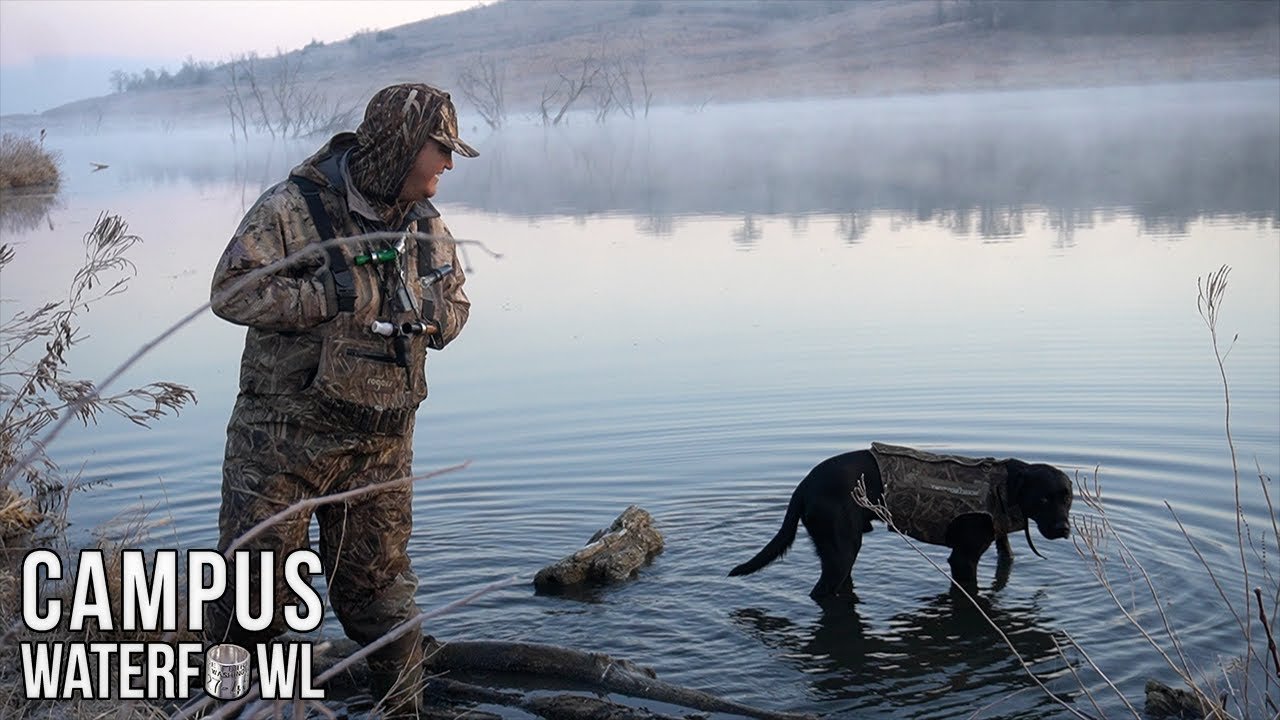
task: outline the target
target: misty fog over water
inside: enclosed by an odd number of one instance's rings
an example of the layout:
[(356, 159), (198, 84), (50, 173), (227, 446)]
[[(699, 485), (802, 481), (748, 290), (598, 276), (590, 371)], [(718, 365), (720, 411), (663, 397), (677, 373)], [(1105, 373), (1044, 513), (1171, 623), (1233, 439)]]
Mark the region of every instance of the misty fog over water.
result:
[[(471, 117), (469, 134), (482, 150), (481, 158), (460, 161), (448, 178), (446, 202), (497, 214), (531, 217), (619, 214), (641, 217), (657, 232), (680, 216), (848, 214), (888, 211), (949, 224), (960, 234), (1011, 235), (1021, 209), (1039, 209), (1072, 224), (1097, 209), (1123, 208), (1151, 223), (1175, 228), (1202, 213), (1280, 222), (1280, 83), (1252, 82), (779, 102), (693, 108), (657, 108), (647, 121), (618, 118), (600, 126), (584, 116), (565, 127), (544, 128), (527, 120), (494, 133)], [(53, 138), (65, 144), (72, 173), (90, 160), (123, 165), (118, 171), (135, 181), (187, 180), (197, 184), (242, 182), (250, 193), (279, 180), (288, 168), (317, 149), (324, 137), (273, 144), (263, 137), (233, 145), (224, 128), (185, 129), (178, 126)]]
[[(753, 704), (850, 718), (967, 717), (1061, 717), (984, 622), (949, 603), (945, 580), (889, 532), (868, 534), (854, 572), (857, 603), (818, 607), (807, 596), (818, 569), (803, 533), (787, 558), (748, 578), (723, 577), (775, 533), (794, 485), (821, 459), (882, 440), (970, 456), (1017, 457), (1056, 464), (1081, 481), (1099, 477), (1124, 538), (1147, 565), (1194, 662), (1207, 666), (1241, 651), (1238, 634), (1163, 503), (1167, 499), (1227, 584), (1236, 582), (1230, 455), (1224, 439), (1221, 381), (1196, 303), (1197, 279), (1225, 264), (1233, 266), (1220, 332), (1238, 337), (1229, 355), (1233, 433), (1243, 458), (1274, 477), (1280, 456), (1280, 83), (1256, 82), (809, 101), (659, 109), (646, 121), (574, 122), (550, 130), (525, 120), (494, 134), (463, 117), (480, 158), (456, 160), (436, 199), (453, 233), (501, 254), (463, 246), (473, 316), (457, 343), (429, 358), (430, 396), (419, 412), (415, 470), (472, 462), (417, 488), (413, 550), (422, 606), (440, 605), (505, 575), (525, 576), (572, 551), (633, 502), (652, 512), (668, 548), (632, 582), (575, 598), (539, 596), (521, 585), (459, 610), (428, 630), (437, 637), (519, 639), (597, 649), (656, 668), (660, 677)], [(67, 182), (56, 198), (5, 199), (0, 233), (19, 255), (2, 280), (3, 316), (57, 295), (81, 258), (80, 238), (102, 210), (121, 214), (142, 239), (130, 291), (94, 309), (73, 373), (99, 379), (155, 334), (207, 299), (212, 267), (249, 204), (324, 140), (230, 142), (227, 128), (169, 126), (50, 134), (47, 143), (62, 153)], [(214, 544), (224, 435), (244, 332), (205, 313), (127, 375), (126, 383), (163, 379), (191, 385), (200, 404), (145, 431), (111, 422), (67, 433), (52, 448), (60, 460), (108, 483), (73, 499), (74, 531), (82, 536), (135, 502), (154, 508), (152, 543), (192, 549)], [(1084, 712), (1093, 710), (1054, 645), (1070, 634), (1137, 704), (1146, 678), (1177, 682), (1096, 585), (1070, 542), (1037, 539), (1038, 559), (1018, 537), (1008, 583), (995, 581), (993, 554), (978, 569), (989, 613), (1048, 686)], [(1256, 519), (1267, 511), (1255, 479), (1244, 473), (1242, 504)], [(1097, 676), (1084, 676), (1109, 717), (1124, 712)], [(320, 633), (341, 633), (331, 617)]]

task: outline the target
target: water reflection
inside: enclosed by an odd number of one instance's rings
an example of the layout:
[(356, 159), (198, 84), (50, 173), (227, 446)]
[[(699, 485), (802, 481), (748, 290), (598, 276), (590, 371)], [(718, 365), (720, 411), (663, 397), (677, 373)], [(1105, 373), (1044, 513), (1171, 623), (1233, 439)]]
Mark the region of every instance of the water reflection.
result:
[(7, 234), (21, 234), (44, 224), (53, 229), (53, 221), (50, 213), (63, 205), (56, 192), (42, 191), (26, 192), (6, 190), (0, 192), (0, 232)]
[(1280, 103), (1273, 83), (1168, 89), (1130, 88), (1088, 94), (1039, 92), (905, 99), (832, 100), (745, 106), (640, 123), (555, 130), (513, 127), (488, 139), (478, 165), (455, 177), (449, 190), (463, 202), (488, 212), (535, 217), (561, 212), (577, 214), (624, 213), (644, 218), (638, 229), (664, 233), (682, 216), (727, 215), (742, 218), (732, 241), (748, 247), (760, 239), (760, 216), (830, 214), (851, 217), (840, 229), (854, 243), (860, 236), (859, 213), (890, 210), (901, 228), (928, 222), (961, 234), (998, 242), (1025, 234), (1028, 208), (1047, 210), (1064, 246), (1069, 245), (1076, 228), (1093, 226), (1098, 208), (1126, 208), (1153, 232), (1182, 234), (1189, 222), (1207, 216), (1273, 223), (1280, 219)]
[(759, 640), (781, 660), (791, 663), (811, 678), (812, 694), (848, 710), (856, 708), (911, 708), (913, 717), (948, 717), (962, 711), (966, 714), (1022, 690), (1032, 688), (983, 716), (1003, 716), (1034, 711), (1033, 716), (1040, 716), (1057, 703), (1043, 695), (1014, 659), (998, 633), (982, 616), (983, 611), (1007, 635), (1020, 655), (1044, 681), (1069, 672), (1058, 656), (1054, 635), (1045, 629), (1057, 624), (1034, 604), (1018, 605), (980, 598), (981, 612), (968, 600), (946, 592), (917, 601), (910, 609), (892, 615), (880, 629), (862, 618), (855, 601), (847, 599), (827, 601), (816, 620), (806, 625), (752, 607), (732, 612), (731, 620)]
[[(1057, 232), (1059, 247), (1071, 247), (1076, 230), (1095, 226), (1111, 208), (1136, 218), (1144, 233), (1183, 237), (1190, 223), (1207, 218), (1271, 225), (1280, 224), (1280, 87), (1271, 81), (1134, 88), (801, 101), (719, 107), (693, 113), (676, 109), (656, 110), (648, 119), (550, 128), (518, 123), (477, 141), (483, 153), (450, 173), (442, 201), (490, 213), (520, 217), (629, 215), (641, 234), (669, 237), (683, 217), (727, 216), (741, 220), (728, 239), (747, 250), (762, 240), (761, 218), (831, 215), (841, 217), (839, 232), (851, 245), (863, 239), (870, 213), (887, 213), (899, 230), (927, 223), (959, 235), (998, 243), (1023, 236), (1034, 211)], [(231, 145), (221, 130), (185, 141), (120, 143), (129, 155), (129, 179), (169, 183), (180, 177), (198, 184), (230, 181), (241, 185), (249, 202), (319, 145), (320, 140)]]
[(760, 224), (754, 216), (748, 214), (743, 219), (741, 225), (733, 230), (731, 234), (732, 239), (736, 244), (744, 249), (749, 249), (763, 237), (763, 229)]

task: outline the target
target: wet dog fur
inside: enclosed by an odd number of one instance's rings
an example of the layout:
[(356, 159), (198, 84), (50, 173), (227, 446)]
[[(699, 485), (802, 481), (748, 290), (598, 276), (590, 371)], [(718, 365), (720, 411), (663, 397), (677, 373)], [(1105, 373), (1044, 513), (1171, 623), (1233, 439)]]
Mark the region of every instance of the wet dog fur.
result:
[[(871, 520), (878, 519), (870, 509), (858, 506), (851, 494), (862, 477), (871, 503), (883, 504), (883, 485), (878, 464), (870, 450), (860, 450), (832, 457), (816, 465), (793, 491), (781, 529), (754, 557), (729, 571), (729, 577), (752, 574), (781, 557), (794, 542), (798, 523), (804, 523), (821, 564), (821, 576), (809, 594), (814, 599), (853, 594), (851, 571), (862, 544), (862, 535), (872, 529)], [(1069, 513), (1072, 497), (1071, 481), (1064, 472), (1046, 464), (1031, 464), (1015, 459), (1000, 461), (1007, 468), (1007, 499), (1021, 508), (1029, 529), (1033, 522), (1041, 535), (1048, 539), (1067, 538), (1070, 532)], [(949, 563), (953, 580), (968, 590), (976, 590), (978, 560), (995, 541), (1002, 563), (1012, 560), (1007, 534), (995, 532), (991, 518), (983, 514), (964, 514), (953, 519), (946, 531), (946, 546), (951, 548)]]

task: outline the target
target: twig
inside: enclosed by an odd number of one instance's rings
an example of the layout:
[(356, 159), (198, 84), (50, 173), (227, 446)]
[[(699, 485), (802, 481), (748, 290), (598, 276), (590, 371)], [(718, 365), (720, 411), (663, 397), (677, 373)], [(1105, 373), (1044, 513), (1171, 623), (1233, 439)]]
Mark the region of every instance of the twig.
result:
[[(1276, 546), (1276, 556), (1280, 559), (1280, 520), (1277, 515), (1268, 487), (1270, 479), (1262, 470), (1260, 463), (1255, 456), (1255, 464), (1260, 485), (1272, 526), (1272, 540)], [(1263, 569), (1267, 574), (1267, 579), (1275, 591), (1272, 601), (1272, 617), (1280, 615), (1280, 581), (1270, 574), (1265, 563), (1265, 550), (1266, 546), (1264, 543)]]
[(1016, 696), (1032, 689), (1031, 687), (1024, 687), (1009, 693), (985, 705), (976, 709), (973, 713), (968, 716), (968, 720), (973, 720), (978, 717), (981, 713), (1005, 702)]
[[(1175, 643), (1175, 647), (1183, 661), (1181, 665), (1173, 660), (1167, 652), (1135, 616), (1131, 613), (1120, 599), (1107, 577), (1101, 557), (1094, 548), (1090, 547), (1094, 562), (1094, 574), (1126, 620), (1166, 662), (1170, 669), (1199, 694), (1205, 695), (1196, 684), (1179, 645)], [(1120, 548), (1120, 557), (1133, 565), (1156, 599), (1156, 609), (1163, 619), (1167, 631), (1176, 641), (1176, 634), (1171, 629), (1154, 589), (1154, 584), (1149, 574), (1128, 547), (1116, 529), (1110, 523), (1100, 502), (1089, 497), (1088, 493), (1082, 490), (1081, 496), (1088, 505), (1098, 513), (1101, 525), (1100, 532), (1115, 540)]]
[[(1176, 513), (1166, 500), (1165, 503), (1183, 535), (1185, 540), (1209, 575), (1214, 586), (1235, 620), (1243, 635), (1248, 638), (1247, 626), (1248, 622), (1247, 617), (1242, 617), (1228, 598), (1224, 589), (1213, 571), (1211, 566), (1192, 540), (1189, 533)], [(1251, 654), (1257, 652), (1247, 647), (1245, 652)]]
[[(1066, 656), (1062, 646), (1056, 637), (1052, 637), (1056, 649), (1074, 678), (1077, 684), (1083, 691), (1100, 718), (1106, 716), (1093, 694), (1081, 678), (1074, 665)], [(1110, 680), (1079, 646), (1070, 635), (1064, 632), (1067, 642), (1077, 649), (1085, 659), (1087, 663), (1093, 666), (1095, 670), (1123, 701), (1123, 696)]]
[(1277, 678), (1280, 678), (1280, 653), (1278, 653), (1276, 643), (1269, 625), (1264, 606), (1262, 593), (1260, 587), (1255, 587), (1254, 592), (1257, 598), (1259, 605), (1259, 614), (1262, 626), (1265, 632), (1267, 639), (1267, 644), (1271, 657)]
[(230, 557), (237, 549), (272, 526), (303, 510), (308, 510), (325, 505), (340, 502), (371, 493), (413, 483), (421, 480), (433, 478), (451, 472), (464, 469), (471, 464), (469, 460), (459, 464), (417, 475), (372, 484), (339, 493), (306, 499), (295, 502), (288, 507), (261, 521), (233, 541), (224, 552), (224, 556)]
[[(1231, 405), (1228, 379), (1225, 370), (1225, 356), (1220, 349), (1217, 332), (1217, 325), (1221, 304), (1225, 296), (1227, 281), (1231, 268), (1224, 264), (1217, 271), (1198, 281), (1199, 293), (1196, 307), (1209, 330), (1214, 354), (1221, 378), (1224, 397), (1224, 423), (1227, 442), (1230, 451), (1234, 482), (1236, 529), (1239, 542), (1239, 552), (1245, 590), (1245, 605), (1243, 615), (1248, 616), (1252, 599), (1248, 590), (1250, 584), (1249, 569), (1244, 549), (1243, 510), (1241, 505), (1238, 461), (1231, 428)], [(1245, 623), (1244, 636), (1246, 647), (1252, 643), (1249, 624)], [(1248, 676), (1247, 671), (1243, 675), (1243, 691), (1247, 694)], [(1227, 348), (1228, 355), (1231, 347)]]

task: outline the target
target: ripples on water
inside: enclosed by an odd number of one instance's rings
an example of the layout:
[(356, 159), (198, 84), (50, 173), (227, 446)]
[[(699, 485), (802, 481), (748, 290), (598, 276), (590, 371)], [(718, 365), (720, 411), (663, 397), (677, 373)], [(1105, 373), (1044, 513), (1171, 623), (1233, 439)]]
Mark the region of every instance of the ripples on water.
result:
[[(1224, 341), (1239, 333), (1227, 363), (1247, 512), (1266, 518), (1253, 467), (1280, 468), (1280, 235), (1276, 195), (1279, 101), (1272, 87), (1226, 89), (1216, 133), (1203, 106), (1188, 102), (1183, 125), (1170, 120), (1173, 99), (1154, 93), (1149, 110), (1104, 127), (1087, 94), (990, 96), (949, 115), (926, 99), (858, 105), (857, 133), (808, 132), (842, 151), (823, 158), (816, 140), (791, 158), (753, 165), (732, 141), (754, 138), (753, 113), (667, 117), (683, 134), (658, 121), (625, 146), (630, 154), (593, 160), (595, 185), (569, 154), (490, 137), (481, 157), (444, 178), (443, 210), (456, 236), (483, 240), (502, 260), (470, 247), (467, 258), (474, 317), (456, 344), (430, 359), (431, 395), (419, 417), (417, 469), (472, 463), (418, 487), (413, 551), (423, 605), (441, 604), (509, 574), (524, 577), (576, 548), (632, 502), (654, 513), (668, 549), (632, 583), (571, 598), (537, 596), (525, 585), (500, 591), (440, 620), (430, 631), (441, 637), (526, 639), (591, 647), (654, 666), (662, 677), (764, 706), (868, 717), (969, 717), (1050, 717), (1062, 712), (1029, 681), (993, 630), (946, 596), (946, 580), (900, 540), (879, 529), (867, 538), (854, 575), (859, 602), (819, 606), (807, 598), (818, 567), (803, 533), (787, 558), (746, 579), (723, 576), (774, 534), (794, 484), (819, 460), (880, 439), (966, 455), (1015, 456), (1057, 464), (1084, 481), (1098, 473), (1114, 521), (1157, 583), (1194, 660), (1207, 665), (1242, 648), (1216, 593), (1163, 503), (1167, 499), (1228, 587), (1239, 585), (1220, 379), (1196, 304), (1196, 279), (1226, 263), (1233, 267), (1220, 330)], [(4, 234), (19, 241), (20, 260), (70, 269), (79, 257), (75, 240), (104, 208), (122, 214), (145, 240), (133, 289), (94, 312), (77, 373), (98, 378), (144, 341), (205, 298), (212, 264), (261, 183), (193, 140), (168, 167), (156, 159), (164, 137), (111, 161), (113, 174), (78, 175), (81, 160), (112, 149), (87, 137), (66, 150), (73, 177), (47, 225)], [(242, 331), (205, 315), (129, 373), (132, 381), (164, 379), (192, 385), (201, 404), (147, 432), (110, 423), (64, 435), (54, 448), (64, 464), (111, 483), (76, 498), (75, 519), (81, 534), (138, 501), (152, 507), (154, 543), (209, 548), (215, 541), (223, 431), (233, 396)], [(1016, 539), (1016, 562), (1005, 586), (993, 591), (994, 553), (981, 565), (986, 609), (1041, 678), (1079, 708), (1089, 708), (1054, 648), (1069, 633), (1136, 702), (1145, 678), (1174, 679), (1108, 602), (1070, 542), (1040, 540), (1037, 559)], [(50, 289), (27, 273), (5, 277), (4, 298), (28, 305)], [(1073, 103), (1092, 134), (1072, 135), (1043, 111), (1048, 102)], [(661, 148), (710, 140), (718, 150), (681, 158)], [(1246, 182), (1218, 182), (1257, 150)], [(565, 137), (595, 149), (591, 136), (623, 132), (611, 126)], [(1146, 138), (1139, 121), (1158, 111), (1167, 124)], [(1144, 165), (1125, 166), (1114, 154), (1130, 145)], [(312, 150), (308, 145), (273, 161), (286, 166)], [(984, 122), (1020, 131), (1003, 142)], [(945, 567), (945, 551), (930, 547), (925, 554)]]

